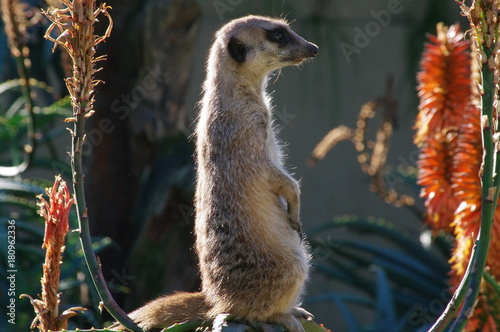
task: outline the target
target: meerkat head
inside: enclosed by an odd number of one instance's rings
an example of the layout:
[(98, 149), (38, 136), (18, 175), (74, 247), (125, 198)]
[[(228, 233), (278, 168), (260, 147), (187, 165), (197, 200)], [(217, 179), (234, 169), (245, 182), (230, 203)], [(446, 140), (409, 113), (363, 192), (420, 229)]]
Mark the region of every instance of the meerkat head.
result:
[(246, 72), (265, 73), (287, 66), (296, 65), (301, 63), (306, 59), (315, 57), (318, 53), (318, 47), (314, 44), (307, 41), (294, 32), (284, 20), (257, 16), (249, 16), (234, 20), (225, 25), (216, 35), (216, 39), (219, 43), (219, 52), (223, 52), (233, 63), (237, 69), (245, 70)]

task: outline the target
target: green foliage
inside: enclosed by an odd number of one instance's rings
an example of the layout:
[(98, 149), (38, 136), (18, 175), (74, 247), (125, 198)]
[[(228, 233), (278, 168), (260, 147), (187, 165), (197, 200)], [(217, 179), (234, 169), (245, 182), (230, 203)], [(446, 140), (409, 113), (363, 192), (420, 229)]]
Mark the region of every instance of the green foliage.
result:
[[(19, 299), (19, 295), (25, 293), (35, 297), (40, 291), (40, 281), (45, 253), (41, 247), (44, 234), (44, 226), (43, 219), (37, 215), (36, 196), (45, 193), (45, 187), (51, 187), (51, 181), (43, 180), (31, 180), (19, 175), (12, 178), (0, 178), (0, 286), (3, 294), (10, 294), (0, 297), (0, 306), (6, 308), (11, 298), (15, 298), (16, 304), (15, 326), (4, 320), (0, 320), (0, 331), (27, 331), (35, 315), (29, 301)], [(0, 165), (4, 167), (16, 165), (22, 162), (24, 152), (24, 144), (28, 142), (29, 122), (35, 122), (37, 130), (40, 134), (35, 138), (39, 146), (48, 148), (53, 158), (57, 153), (53, 150), (54, 140), (65, 130), (60, 128), (54, 129), (61, 120), (71, 114), (69, 106), (69, 100), (65, 98), (55, 102), (52, 93), (52, 89), (43, 83), (30, 78), (36, 109), (35, 115), (32, 119), (25, 107), (26, 102), (22, 94), (20, 80), (11, 80), (0, 84), (0, 146), (8, 147), (0, 150)], [(72, 278), (76, 279), (74, 266), (63, 266), (63, 280), (69, 282)], [(52, 162), (33, 159), (32, 166), (53, 171)], [(71, 251), (66, 255), (78, 257), (77, 250), (73, 251), (75, 242), (72, 234), (67, 244)], [(7, 276), (11, 274), (7, 271), (15, 271), (15, 289), (12, 288)], [(71, 263), (75, 265), (81, 265), (81, 258)], [(7, 243), (13, 243), (10, 253)], [(12, 260), (9, 254), (14, 254), (16, 259)], [(70, 288), (75, 288), (79, 286), (75, 284)], [(59, 167), (60, 171), (66, 167)], [(60, 160), (57, 156), (54, 161)]]
[[(4, 319), (0, 320), (0, 331), (27, 331), (35, 315), (29, 300), (20, 300), (18, 295), (27, 294), (35, 298), (41, 293), (40, 281), (45, 254), (41, 246), (44, 234), (44, 220), (37, 213), (36, 196), (45, 193), (45, 188), (52, 187), (53, 176), (60, 173), (67, 178), (70, 176), (70, 167), (64, 159), (65, 155), (57, 141), (62, 134), (68, 136), (63, 120), (72, 115), (70, 99), (66, 96), (58, 100), (52, 88), (43, 83), (33, 79), (29, 80), (32, 87), (35, 107), (33, 119), (25, 108), (26, 102), (21, 90), (20, 80), (16, 79), (0, 83), (0, 146), (8, 148), (0, 149), (0, 166), (5, 167), (21, 164), (25, 150), (25, 144), (29, 142), (29, 123), (34, 121), (36, 130), (36, 148), (29, 170), (35, 169), (50, 174), (46, 179), (35, 180), (25, 174), (21, 174), (14, 177), (0, 178), (0, 287), (1, 291), (0, 306), (6, 308), (11, 298), (15, 298), (15, 324), (10, 324)], [(61, 311), (73, 306), (81, 305), (82, 286), (87, 278), (82, 254), (77, 233), (70, 232), (67, 237), (59, 291), (63, 292)], [(99, 325), (94, 314), (99, 308), (91, 308), (78, 320), (90, 322), (94, 326)], [(98, 251), (110, 245), (111, 241), (107, 238), (94, 239), (94, 247)], [(15, 271), (15, 290), (7, 278), (12, 272), (7, 271)], [(71, 229), (76, 229), (75, 215), (70, 215)], [(8, 226), (12, 224), (15, 228), (13, 239)], [(43, 159), (38, 152), (39, 148), (45, 151)], [(10, 254), (8, 246), (9, 241), (14, 244)], [(10, 255), (15, 251), (15, 261)]]
[[(426, 248), (403, 231), (383, 220), (365, 219), (354, 217), (340, 217), (308, 232), (313, 252), (315, 270), (326, 276), (328, 280), (335, 280), (359, 290), (357, 294), (345, 293), (334, 293), (327, 291), (321, 295), (307, 299), (306, 303), (326, 302), (334, 304), (340, 313), (349, 331), (417, 331), (431, 324), (443, 310), (449, 297), (446, 281), (449, 267), (445, 256), (436, 248)], [(351, 309), (354, 306), (362, 306), (374, 312), (376, 318), (372, 324), (360, 326)], [(365, 272), (371, 270), (371, 275)], [(345, 236), (346, 232), (351, 236)]]
[(30, 78), (30, 82), (34, 90), (35, 114), (33, 118), (29, 117), (29, 113), (25, 107), (26, 103), (21, 91), (20, 80), (11, 80), (0, 84), (0, 96), (4, 102), (0, 104), (0, 144), (9, 148), (0, 150), (0, 165), (5, 166), (18, 165), (22, 160), (22, 156), (24, 152), (24, 145), (28, 141), (30, 122), (34, 122), (37, 133), (36, 143), (41, 144), (48, 148), (51, 162), (34, 159), (32, 167), (53, 167), (56, 163), (60, 165), (59, 168), (67, 172), (70, 168), (61, 161), (60, 154), (57, 153), (55, 141), (61, 134), (66, 133), (65, 127), (61, 121), (65, 118), (71, 116), (71, 106), (69, 96), (56, 101), (52, 94), (53, 90), (42, 82)]

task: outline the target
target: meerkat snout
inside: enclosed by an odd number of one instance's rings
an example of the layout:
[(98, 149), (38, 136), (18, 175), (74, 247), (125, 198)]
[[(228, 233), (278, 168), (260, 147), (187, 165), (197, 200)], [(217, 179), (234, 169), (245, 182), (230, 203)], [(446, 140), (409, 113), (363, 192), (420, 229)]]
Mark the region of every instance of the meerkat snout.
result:
[(268, 31), (267, 36), (268, 40), (272, 43), (276, 43), (278, 51), (276, 55), (286, 66), (288, 61), (294, 64), (301, 63), (304, 59), (316, 57), (319, 49), (317, 45), (307, 41), (292, 30), (287, 26), (285, 27), (281, 27)]

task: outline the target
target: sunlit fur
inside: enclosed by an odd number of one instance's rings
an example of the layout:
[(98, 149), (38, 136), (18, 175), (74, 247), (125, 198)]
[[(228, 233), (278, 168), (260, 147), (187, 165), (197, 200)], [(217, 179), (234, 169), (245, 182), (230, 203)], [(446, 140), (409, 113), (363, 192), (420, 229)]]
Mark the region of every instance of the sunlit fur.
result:
[(269, 74), (285, 66), (300, 64), (304, 59), (314, 57), (319, 49), (293, 32), (285, 21), (257, 16), (249, 16), (229, 22), (217, 32), (207, 60), (207, 76), (203, 86), (204, 91), (195, 135), (197, 142), (197, 182), (195, 202), (196, 214), (195, 230), (197, 251), (202, 281), (202, 293), (182, 293), (158, 299), (132, 313), (132, 318), (140, 323), (143, 328), (168, 325), (179, 321), (177, 314), (182, 312), (182, 316), (212, 318), (221, 313), (229, 313), (243, 319), (283, 324), (290, 332), (303, 332), (303, 328), (296, 317), (310, 317), (309, 313), (297, 306), (303, 292), (309, 269), (309, 253), (301, 235), (299, 184), (283, 167), (282, 152), (272, 125), (271, 99), (265, 90)]

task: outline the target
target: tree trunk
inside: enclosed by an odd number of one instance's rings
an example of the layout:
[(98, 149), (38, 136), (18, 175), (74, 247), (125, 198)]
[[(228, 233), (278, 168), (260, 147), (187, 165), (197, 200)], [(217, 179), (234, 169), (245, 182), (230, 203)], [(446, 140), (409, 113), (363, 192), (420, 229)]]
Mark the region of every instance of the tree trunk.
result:
[(184, 102), (190, 74), (192, 51), (199, 27), (200, 10), (195, 0), (107, 0), (114, 23), (113, 35), (97, 49), (99, 54), (107, 54), (107, 61), (99, 63), (105, 68), (98, 74), (105, 83), (97, 87), (96, 113), (92, 117), (88, 131), (86, 149), (86, 180), (90, 221), (93, 236), (109, 236), (118, 244), (99, 253), (104, 273), (112, 285), (129, 288), (130, 294), (127, 309), (138, 306), (147, 300), (172, 289), (195, 290), (199, 284), (193, 246), (191, 216), (194, 176), (192, 155), (194, 148), (187, 138)]

